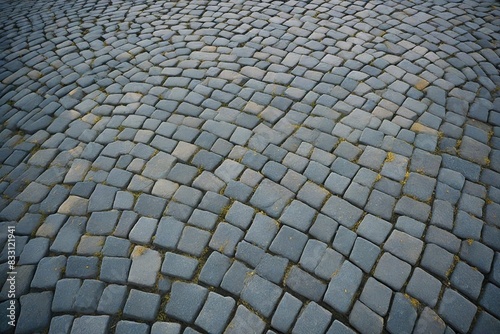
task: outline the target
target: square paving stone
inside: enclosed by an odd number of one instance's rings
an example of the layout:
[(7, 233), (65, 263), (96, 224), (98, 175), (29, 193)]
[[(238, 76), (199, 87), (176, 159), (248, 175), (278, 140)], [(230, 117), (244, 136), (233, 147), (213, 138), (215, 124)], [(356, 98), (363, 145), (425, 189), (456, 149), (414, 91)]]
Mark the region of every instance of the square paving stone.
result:
[(166, 199), (146, 194), (141, 194), (138, 199), (134, 208), (137, 213), (142, 216), (155, 218), (158, 219), (162, 216), (164, 210), (167, 202)]
[(56, 286), (57, 281), (61, 279), (63, 271), (66, 265), (66, 257), (61, 255), (62, 256), (50, 257), (46, 257), (41, 260), (38, 265), (35, 274), (31, 283), (32, 288), (46, 289), (53, 288)]
[(325, 309), (314, 302), (310, 302), (310, 303), (306, 305), (304, 309), (298, 318), (296, 323), (292, 330), (293, 334), (308, 333), (314, 334), (316, 333), (321, 334), (325, 332), (332, 318), (331, 313)]
[(476, 269), (470, 266), (465, 263), (460, 261), (456, 265), (450, 279), (452, 286), (458, 289), (462, 293), (473, 300), (477, 299), (481, 291), (482, 284), (484, 279), (484, 275)]
[(97, 308), (97, 312), (107, 314), (113, 315), (121, 311), (125, 303), (128, 291), (127, 292), (127, 287), (122, 285), (110, 284), (104, 289), (102, 294)]
[(236, 201), (232, 205), (225, 217), (226, 221), (242, 229), (247, 229), (251, 222), (254, 214), (254, 209), (240, 202)]
[(347, 257), (350, 253), (354, 245), (356, 238), (356, 233), (348, 229), (343, 226), (340, 226), (333, 241), (332, 246), (333, 248)]
[(421, 201), (425, 202), (431, 199), (434, 189), (436, 183), (435, 179), (416, 173), (411, 172), (406, 182), (403, 191), (406, 195), (413, 196)]
[(312, 207), (318, 210), (320, 209), (325, 200), (329, 194), (327, 190), (311, 182), (306, 182), (299, 191), (297, 195), (297, 199), (301, 201), (306, 203)]
[(131, 260), (127, 258), (111, 257), (104, 257), (102, 261), (99, 279), (109, 283), (113, 283), (126, 284), (131, 264)]
[(285, 281), (287, 287), (310, 300), (318, 302), (321, 300), (326, 289), (325, 284), (311, 275), (294, 265), (290, 270), (287, 277)]
[(453, 255), (444, 249), (434, 244), (428, 244), (425, 249), (424, 253), (421, 260), (421, 266), (431, 272), (445, 279), (449, 273), (448, 271), (452, 265), (454, 260)]
[(312, 223), (312, 221), (316, 213), (314, 209), (305, 204), (299, 201), (294, 200), (284, 211), (279, 220), (284, 224), (288, 225), (299, 230), (303, 232), (307, 232)]
[(460, 258), (461, 258), (471, 265), (477, 267), (479, 271), (485, 274), (489, 272), (491, 268), (492, 263), (494, 254), (493, 250), (481, 243), (476, 241), (464, 240), (462, 243), (460, 253)]
[(396, 201), (394, 197), (383, 192), (375, 189), (371, 193), (365, 206), (365, 210), (374, 215), (381, 218), (389, 220), (392, 218), (392, 214)]
[(218, 334), (222, 333), (228, 322), (231, 314), (235, 307), (236, 303), (231, 297), (225, 297), (213, 292), (209, 292), (208, 298), (199, 315), (196, 319), (195, 324), (210, 333)]
[(73, 305), (77, 294), (81, 286), (81, 279), (63, 279), (57, 282), (54, 296), (52, 304), (52, 312), (68, 312), (73, 311)]
[(257, 214), (253, 220), (245, 236), (245, 240), (254, 244), (260, 247), (265, 250), (267, 249), (274, 238), (278, 231), (278, 223), (274, 220), (267, 216), (261, 214)]
[(178, 244), (177, 248), (181, 251), (188, 253), (195, 256), (200, 256), (209, 242), (211, 236), (209, 232), (190, 226), (186, 226), (184, 229)]
[(255, 333), (261, 334), (264, 330), (266, 325), (264, 321), (260, 317), (253, 313), (245, 307), (243, 305), (239, 305), (235, 314), (233, 318), (227, 327), (224, 333), (227, 334)]
[(496, 317), (500, 319), (500, 305), (498, 301), (500, 300), (500, 288), (493, 284), (489, 283), (485, 287), (483, 295), (480, 300), (480, 305), (482, 306), (489, 312)]
[(209, 247), (222, 253), (228, 256), (234, 256), (236, 246), (241, 239), (243, 238), (244, 232), (238, 228), (230, 224), (226, 223), (220, 223), (217, 228), (212, 237), (209, 243)]
[(384, 253), (377, 264), (374, 274), (374, 277), (386, 284), (394, 290), (398, 291), (402, 288), (408, 277), (411, 271), (411, 266), (407, 263), (400, 260), (389, 253)]
[(312, 236), (321, 241), (328, 243), (332, 241), (333, 236), (337, 230), (339, 224), (332, 219), (322, 214), (318, 214), (313, 224), (309, 230), (309, 232)]
[(482, 311), (484, 312), (480, 312), (474, 327), (472, 331), (472, 333), (476, 334), (485, 333), (496, 333), (500, 331), (500, 320), (497, 319), (491, 315), (486, 312)]
[(392, 296), (392, 290), (372, 277), (370, 277), (366, 282), (360, 297), (360, 301), (362, 302), (378, 314), (384, 316), (387, 314)]
[(133, 251), (131, 255), (132, 263), (130, 269), (128, 278), (128, 282), (135, 285), (147, 287), (152, 287), (155, 285), (158, 272), (159, 272), (161, 263), (161, 257), (159, 252), (150, 249), (142, 246), (135, 246)]
[(53, 293), (49, 291), (27, 294), (20, 297), (21, 311), (18, 319), (17, 320), (16, 333), (32, 333), (42, 331), (49, 327), (51, 316), (51, 305), (53, 297)]
[(360, 286), (363, 275), (362, 271), (357, 267), (348, 261), (345, 261), (337, 272), (333, 276), (329, 284), (323, 300), (335, 310), (343, 314), (347, 313)]
[(413, 333), (418, 334), (434, 333), (439, 334), (445, 333), (446, 325), (442, 319), (431, 309), (429, 307), (425, 307), (421, 313), (419, 318), (415, 326)]
[(177, 323), (171, 322), (156, 322), (152, 325), (151, 329), (151, 333), (149, 334), (180, 334), (181, 332), (181, 325)]
[(144, 292), (139, 290), (131, 289), (122, 313), (125, 317), (141, 321), (151, 321), (155, 320), (160, 306), (161, 297), (157, 294)]
[(397, 231), (399, 230), (394, 230), (391, 234), (387, 240), (384, 245), (384, 250), (389, 252), (403, 260), (413, 265), (416, 263), (420, 256), (423, 246), (423, 242), (420, 240), (403, 232)]
[(172, 217), (163, 217), (160, 221), (154, 239), (153, 244), (162, 248), (169, 249), (175, 249), (181, 236), (182, 232), (184, 228), (185, 224)]
[(406, 288), (406, 292), (420, 301), (433, 308), (438, 301), (439, 294), (442, 286), (439, 280), (435, 278), (431, 275), (419, 268), (416, 268)]
[(90, 217), (87, 223), (86, 230), (89, 233), (95, 235), (108, 235), (112, 232), (115, 227), (118, 220), (119, 215), (119, 211), (108, 211), (106, 212), (94, 212)]
[(215, 287), (219, 286), (226, 272), (230, 268), (231, 264), (230, 258), (218, 252), (214, 251), (210, 255), (204, 265), (200, 273), (199, 278), (200, 281)]
[(162, 265), (161, 270), (162, 274), (187, 280), (192, 279), (194, 275), (198, 265), (198, 261), (196, 259), (189, 257), (169, 252), (165, 253), (165, 259)]
[(288, 332), (296, 318), (302, 306), (302, 302), (298, 299), (289, 293), (285, 293), (280, 302), (272, 318), (271, 323), (272, 327), (282, 332)]
[(477, 307), (457, 292), (451, 289), (447, 288), (444, 293), (439, 306), (438, 313), (445, 321), (458, 331), (463, 333), (468, 332), (477, 310)]
[(165, 311), (167, 315), (179, 320), (189, 323), (193, 323), (201, 309), (208, 295), (208, 290), (203, 287), (192, 283), (174, 282), (169, 300), (165, 308)]
[(88, 279), (89, 280), (84, 280), (75, 298), (73, 308), (77, 313), (90, 314), (95, 312), (97, 308), (99, 300), (106, 285), (102, 281)]
[(239, 295), (244, 287), (245, 281), (250, 274), (251, 276), (251, 270), (246, 266), (242, 263), (238, 261), (234, 261), (231, 265), (229, 269), (225, 274), (223, 278), (222, 282), (220, 286), (225, 290), (235, 295)]
[(282, 293), (282, 291), (280, 287), (257, 275), (252, 275), (245, 280), (244, 288), (241, 293), (241, 298), (247, 302), (258, 312), (265, 317), (269, 317), (275, 308), (278, 301)]
[(348, 228), (351, 228), (358, 222), (362, 215), (363, 211), (344, 200), (336, 196), (332, 196), (325, 204), (321, 210), (321, 212)]
[(274, 218), (278, 218), (288, 201), (294, 197), (294, 194), (289, 190), (269, 180), (265, 179), (260, 184), (254, 194), (250, 200), (250, 203), (266, 212), (268, 215)]
[(366, 273), (370, 272), (378, 257), (380, 253), (380, 248), (374, 244), (370, 242), (365, 239), (358, 237), (355, 242), (354, 246), (350, 255), (349, 259)]
[(99, 268), (98, 269), (99, 259), (95, 257), (71, 256), (70, 256), (67, 261), (65, 273), (66, 277), (85, 278), (96, 278), (98, 274)]
[(409, 197), (403, 196), (397, 203), (394, 212), (397, 214), (408, 216), (422, 222), (426, 222), (429, 216), (431, 209), (429, 205), (415, 200)]
[(374, 216), (368, 213), (363, 219), (355, 232), (360, 235), (378, 245), (381, 245), (386, 239), (392, 227), (392, 224), (380, 218)]
[(417, 318), (417, 310), (412, 304), (410, 299), (404, 295), (400, 293), (396, 293), (392, 303), (386, 327), (389, 332), (394, 333), (411, 333)]
[(148, 325), (143, 323), (139, 323), (131, 321), (125, 320), (121, 320), (116, 324), (115, 334), (148, 334), (150, 329)]
[(157, 219), (145, 217), (141, 217), (137, 222), (129, 233), (129, 237), (130, 241), (136, 244), (141, 244), (145, 245), (150, 243), (153, 235), (155, 233), (158, 222)]
[(279, 255), (281, 255), (289, 259), (294, 262), (298, 262), (306, 243), (308, 239), (307, 235), (304, 234), (290, 227), (286, 226), (282, 226), (280, 230), (269, 248), (269, 250)]
[(70, 333), (71, 327), (73, 323), (74, 317), (75, 316), (69, 315), (64, 315), (60, 316), (57, 316), (52, 318), (50, 323), (50, 327), (48, 332), (49, 334), (62, 333)]
[(323, 254), (327, 247), (328, 246), (324, 243), (317, 240), (310, 239), (307, 243), (301, 257), (299, 262), (301, 266), (305, 269), (310, 272), (314, 272), (314, 270), (320, 261)]
[(115, 237), (110, 235), (106, 240), (102, 249), (103, 256), (120, 257), (128, 257), (130, 254), (131, 243), (129, 240)]
[(275, 256), (268, 254), (264, 254), (255, 269), (257, 273), (262, 277), (269, 280), (274, 283), (279, 284), (284, 277), (285, 272), (289, 262), (289, 260), (279, 256)]
[(374, 312), (360, 301), (356, 301), (352, 310), (349, 316), (349, 321), (351, 325), (362, 333), (382, 333), (384, 321), (383, 318)]
[(110, 316), (105, 315), (97, 316), (84, 315), (84, 316), (75, 319), (71, 330), (71, 334), (82, 334), (91, 333), (100, 334), (104, 334), (108, 333), (109, 328), (111, 320)]

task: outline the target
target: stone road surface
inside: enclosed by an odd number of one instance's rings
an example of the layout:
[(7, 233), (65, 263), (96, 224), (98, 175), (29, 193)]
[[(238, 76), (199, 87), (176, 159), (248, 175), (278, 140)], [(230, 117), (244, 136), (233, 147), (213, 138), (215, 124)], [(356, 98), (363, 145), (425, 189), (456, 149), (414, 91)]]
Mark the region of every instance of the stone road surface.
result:
[[(15, 301), (17, 319), (15, 333), (338, 333), (500, 333), (500, 10), (494, 1), (413, 0), (409, 1), (300, 1), (28, 0), (0, 1), (0, 215), (2, 232), (0, 236), (0, 332), (14, 332), (5, 320), (11, 300)], [(8, 225), (15, 227), (15, 300), (9, 296), (10, 282)]]

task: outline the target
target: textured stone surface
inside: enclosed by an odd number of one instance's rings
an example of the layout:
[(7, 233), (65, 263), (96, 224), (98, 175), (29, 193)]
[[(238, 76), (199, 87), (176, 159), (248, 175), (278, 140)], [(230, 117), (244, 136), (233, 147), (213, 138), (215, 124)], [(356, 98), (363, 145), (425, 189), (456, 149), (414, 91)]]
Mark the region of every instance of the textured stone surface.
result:
[[(499, 10), (494, 1), (380, 2), (367, 1), (246, 2), (241, 0), (205, 3), (185, 1), (108, 2), (101, 0), (53, 1), (49, 3), (24, 1), (1, 2), (0, 39), (2, 50), (0, 81), (0, 265), (2, 317), (7, 313), (12, 272), (16, 271), (17, 332), (122, 333), (306, 333), (390, 333), (499, 332), (500, 173)], [(44, 311), (33, 320), (27, 315), (43, 304)], [(0, 332), (9, 332), (2, 321)]]

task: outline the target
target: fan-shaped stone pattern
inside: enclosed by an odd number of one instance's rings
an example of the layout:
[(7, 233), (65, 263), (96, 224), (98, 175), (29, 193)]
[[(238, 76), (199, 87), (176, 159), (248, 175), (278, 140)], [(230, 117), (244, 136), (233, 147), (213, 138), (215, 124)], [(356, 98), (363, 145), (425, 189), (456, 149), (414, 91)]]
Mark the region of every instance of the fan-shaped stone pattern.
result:
[[(0, 209), (2, 285), (0, 299), (3, 311), (10, 305), (8, 271), (16, 270), (16, 305), (19, 334), (48, 331), (65, 333), (150, 332), (270, 333), (405, 332), (499, 332), (500, 260), (500, 182), (499, 11), (492, 2), (402, 1), (340, 2), (146, 1), (142, 2), (78, 0), (72, 2), (1, 2), (0, 47), (2, 52), (0, 78)], [(8, 226), (15, 226), (17, 267), (9, 268)], [(2, 322), (1, 332), (14, 330)]]

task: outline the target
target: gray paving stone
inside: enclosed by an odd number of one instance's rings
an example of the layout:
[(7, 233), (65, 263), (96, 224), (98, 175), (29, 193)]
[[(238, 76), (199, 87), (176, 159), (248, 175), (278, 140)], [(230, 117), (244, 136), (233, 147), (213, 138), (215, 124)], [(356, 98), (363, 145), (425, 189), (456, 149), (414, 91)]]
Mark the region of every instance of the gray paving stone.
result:
[(156, 251), (142, 246), (135, 246), (133, 251), (131, 255), (132, 262), (129, 273), (128, 280), (129, 283), (145, 287), (153, 287), (156, 282), (157, 275), (160, 269), (161, 262), (161, 258), (160, 254)]
[(91, 234), (96, 235), (107, 235), (111, 233), (114, 229), (117, 223), (119, 215), (119, 211), (107, 211), (105, 212), (95, 212), (91, 214), (90, 218), (87, 223), (86, 227), (86, 231)]
[(335, 310), (343, 314), (347, 313), (353, 303), (353, 299), (359, 288), (363, 275), (361, 270), (348, 261), (345, 261), (339, 270), (332, 278), (329, 284), (323, 300)]
[(406, 292), (420, 301), (431, 307), (434, 307), (438, 301), (439, 294), (441, 290), (441, 283), (435, 278), (431, 275), (424, 271), (419, 268), (416, 268), (413, 273), (411, 278), (406, 288)]
[(324, 205), (321, 212), (348, 228), (351, 228), (360, 220), (363, 211), (350, 204), (346, 201), (336, 196), (332, 196)]
[(245, 307), (243, 305), (239, 305), (233, 318), (227, 327), (225, 332), (226, 334), (249, 333), (256, 333), (260, 334), (264, 331), (265, 327), (265, 322), (261, 319), (255, 314), (250, 311)]
[(290, 270), (287, 277), (285, 281), (287, 287), (288, 287), (297, 293), (311, 300), (319, 302), (323, 296), (326, 289), (325, 284), (320, 281), (298, 267), (294, 265)]
[(477, 307), (458, 293), (451, 289), (447, 288), (444, 293), (437, 313), (448, 323), (455, 329), (461, 332), (467, 332), (477, 311)]
[(380, 253), (380, 249), (374, 244), (370, 242), (365, 239), (358, 237), (354, 245), (349, 258), (352, 262), (360, 268), (366, 273), (370, 273), (370, 272), (378, 257)]
[(196, 259), (189, 257), (169, 252), (165, 253), (165, 259), (162, 265), (161, 269), (161, 273), (170, 276), (188, 280), (193, 278), (196, 268), (197, 270), (198, 262)]
[(274, 183), (274, 182), (267, 180), (263, 180), (250, 200), (251, 204), (265, 211), (269, 215), (274, 218), (278, 218), (288, 201), (293, 198), (293, 193), (287, 189)]
[(374, 215), (387, 220), (391, 219), (393, 210), (396, 203), (396, 199), (390, 195), (386, 194), (383, 192), (377, 190), (373, 190), (370, 195), (367, 203), (364, 209)]
[(55, 288), (57, 281), (61, 278), (63, 270), (66, 265), (66, 257), (61, 255), (60, 256), (50, 257), (46, 257), (41, 260), (38, 264), (35, 274), (31, 283), (32, 288), (46, 289)]
[(324, 333), (326, 330), (331, 320), (332, 316), (330, 312), (325, 309), (314, 302), (311, 302), (304, 307), (304, 309), (298, 318), (296, 323), (292, 330), (292, 333), (302, 333), (306, 332), (315, 333)]
[(453, 254), (436, 245), (432, 244), (428, 244), (425, 249), (422, 257), (421, 262), (422, 267), (439, 276), (445, 278), (449, 274), (449, 270), (453, 263)]
[(181, 332), (181, 325), (177, 323), (171, 322), (156, 322), (152, 325), (151, 330), (151, 334), (180, 334)]
[(392, 227), (390, 223), (384, 220), (369, 214), (363, 218), (356, 232), (358, 234), (378, 245), (381, 245), (386, 239)]
[(71, 330), (71, 334), (82, 334), (90, 332), (98, 334), (104, 334), (108, 332), (111, 320), (110, 316), (105, 315), (95, 316), (86, 315), (75, 319)]
[(70, 217), (64, 224), (60, 229), (54, 241), (49, 249), (53, 252), (60, 253), (73, 253), (80, 238), (84, 233), (86, 225), (86, 218), (82, 217)]
[(167, 315), (179, 320), (191, 323), (195, 320), (203, 306), (208, 294), (208, 290), (198, 285), (192, 283), (174, 282), (169, 300), (165, 308), (165, 311)]
[(492, 332), (497, 332), (500, 328), (500, 321), (495, 318), (489, 314), (485, 312), (480, 312), (475, 325), (472, 331), (472, 333)]
[(484, 277), (480, 272), (463, 262), (458, 262), (455, 267), (452, 275), (450, 279), (452, 286), (456, 288), (465, 295), (473, 300), (477, 299), (480, 293)]
[(209, 292), (206, 302), (196, 319), (195, 324), (210, 333), (222, 333), (228, 322), (236, 304), (234, 300), (230, 297), (225, 297), (213, 292)]
[(430, 206), (424, 203), (414, 200), (410, 197), (404, 196), (397, 202), (394, 212), (401, 215), (405, 215), (420, 221), (425, 222), (428, 218), (430, 214), (430, 210), (431, 210)]
[(307, 205), (299, 201), (295, 200), (288, 206), (287, 206), (280, 218), (280, 221), (284, 224), (288, 225), (303, 232), (307, 232), (312, 223), (312, 221), (316, 213), (316, 211)]
[(208, 284), (212, 286), (218, 287), (222, 281), (225, 274), (231, 265), (230, 258), (218, 252), (215, 251), (210, 254), (201, 271), (199, 276), (199, 280), (204, 283)]
[(97, 308), (99, 300), (106, 285), (102, 281), (88, 279), (89, 280), (84, 280), (75, 298), (73, 306), (74, 310), (78, 313), (83, 314), (91, 314), (95, 312)]
[(411, 333), (417, 318), (417, 311), (409, 299), (404, 295), (400, 293), (396, 293), (394, 299), (392, 303), (391, 308), (387, 322), (387, 330), (391, 333)]
[(54, 334), (55, 333), (70, 333), (71, 328), (74, 318), (74, 316), (70, 315), (60, 315), (62, 316), (57, 316), (52, 318), (49, 329), (48, 333)]
[(365, 284), (359, 300), (364, 304), (381, 316), (385, 316), (387, 314), (392, 296), (392, 290), (388, 287), (374, 279), (375, 278), (370, 277)]
[(169, 249), (175, 249), (178, 242), (181, 236), (185, 224), (171, 217), (163, 217), (160, 221), (158, 225), (156, 233), (154, 239), (153, 244), (162, 248)]
[(423, 242), (420, 240), (405, 233), (399, 231), (395, 229), (391, 234), (387, 240), (384, 245), (384, 250), (389, 252), (403, 260), (413, 265), (415, 265), (420, 256), (423, 246)]
[(72, 256), (69, 256), (67, 260), (65, 271), (65, 276), (69, 277), (82, 278), (96, 278), (98, 274), (98, 269), (99, 259), (96, 257)]
[(97, 307), (97, 312), (112, 315), (117, 313), (122, 310), (123, 306), (124, 306), (127, 294), (127, 287), (122, 285), (110, 284), (104, 289)]
[(149, 333), (149, 327), (147, 324), (134, 322), (126, 320), (122, 320), (117, 323), (115, 333), (127, 334), (136, 333), (141, 334), (145, 334)]
[(31, 293), (20, 297), (20, 301), (21, 309), (19, 317), (17, 320), (16, 332), (21, 333), (31, 333), (44, 330), (49, 327), (51, 316), (50, 308), (53, 297), (53, 293), (49, 291), (37, 293)]
[(481, 243), (476, 241), (464, 240), (462, 242), (461, 249), (459, 254), (460, 258), (464, 260), (473, 266), (477, 267), (479, 271), (486, 274), (490, 271), (493, 258), (494, 254), (493, 250)]
[(269, 317), (275, 308), (282, 293), (281, 288), (265, 279), (264, 279), (257, 275), (252, 275), (246, 279), (244, 286), (241, 292), (241, 298), (247, 302), (258, 312), (264, 316)]
[(349, 321), (351, 325), (362, 333), (381, 333), (383, 329), (383, 325), (384, 321), (382, 317), (381, 317), (375, 313), (369, 308), (359, 301), (356, 301), (352, 310), (349, 316)]
[(384, 253), (377, 264), (374, 274), (374, 277), (386, 284), (396, 291), (398, 291), (402, 288), (410, 274), (411, 266), (407, 263), (400, 260), (389, 253)]
[(346, 256), (349, 255), (354, 245), (356, 238), (356, 233), (348, 229), (343, 226), (340, 226), (333, 241), (332, 245), (334, 249)]
[(500, 288), (493, 284), (487, 283), (484, 289), (484, 292), (480, 300), (479, 304), (484, 307), (487, 311), (493, 315), (498, 318), (500, 313), (500, 308), (498, 304), (498, 300), (500, 296)]
[(153, 321), (156, 317), (160, 307), (160, 295), (152, 293), (149, 293), (138, 290), (132, 289), (130, 292), (124, 307), (123, 312), (124, 316), (133, 319), (141, 321)]
[(289, 259), (294, 262), (298, 262), (308, 239), (307, 235), (287, 226), (282, 226), (278, 233), (271, 244), (269, 250), (279, 255), (281, 255)]
[(244, 237), (244, 232), (238, 228), (230, 224), (226, 223), (220, 223), (217, 228), (212, 237), (209, 243), (209, 247), (222, 253), (228, 256), (233, 256), (235, 252), (237, 243)]

